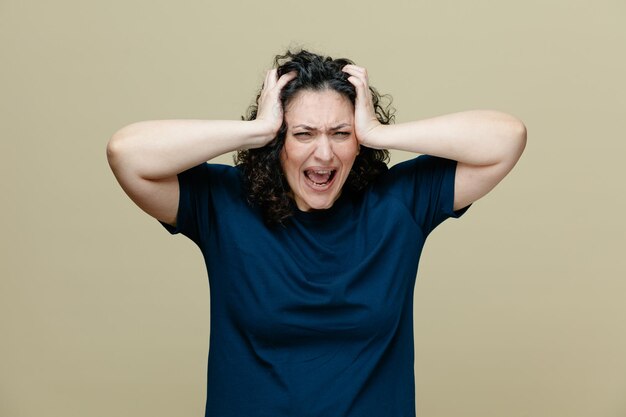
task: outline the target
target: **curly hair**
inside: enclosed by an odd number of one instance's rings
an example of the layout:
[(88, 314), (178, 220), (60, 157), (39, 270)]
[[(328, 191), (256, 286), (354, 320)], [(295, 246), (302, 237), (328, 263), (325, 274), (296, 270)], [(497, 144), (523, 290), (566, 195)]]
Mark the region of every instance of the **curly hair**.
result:
[[(284, 121), (274, 139), (262, 148), (238, 150), (233, 161), (242, 171), (248, 202), (261, 208), (265, 222), (269, 225), (282, 224), (293, 214), (295, 205), (290, 188), (284, 175), (280, 161), (280, 154), (284, 145), (287, 127)], [(341, 70), (346, 65), (354, 63), (350, 60), (343, 58), (335, 59), (310, 52), (305, 49), (296, 52), (288, 51), (283, 55), (276, 55), (273, 66), (277, 69), (278, 77), (292, 71), (298, 72), (296, 78), (288, 83), (281, 91), (281, 102), (284, 109), (300, 90), (320, 91), (333, 90), (347, 97), (354, 106), (356, 95), (356, 88), (347, 80), (349, 75)], [(355, 160), (342, 191), (353, 193), (362, 191), (382, 173), (386, 171), (390, 153), (384, 149), (375, 149), (362, 146)], [(391, 96), (379, 94), (376, 89), (370, 86), (376, 116), (381, 124), (391, 124), (394, 120), (394, 110), (391, 106)], [(255, 102), (248, 109), (246, 116), (242, 116), (242, 120), (255, 120), (262, 88), (257, 95)], [(388, 102), (383, 105), (383, 99)]]

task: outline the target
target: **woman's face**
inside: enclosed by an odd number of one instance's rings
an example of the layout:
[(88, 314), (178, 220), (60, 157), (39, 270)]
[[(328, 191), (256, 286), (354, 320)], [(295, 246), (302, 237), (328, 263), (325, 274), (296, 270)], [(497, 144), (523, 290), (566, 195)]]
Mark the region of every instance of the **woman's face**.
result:
[(284, 146), (280, 154), (281, 165), (298, 208), (302, 211), (330, 208), (339, 196), (358, 152), (358, 145), (354, 130), (354, 109), (350, 99), (333, 90), (321, 90), (323, 91), (302, 90), (293, 97), (287, 105), (285, 111), (285, 120), (287, 128)]

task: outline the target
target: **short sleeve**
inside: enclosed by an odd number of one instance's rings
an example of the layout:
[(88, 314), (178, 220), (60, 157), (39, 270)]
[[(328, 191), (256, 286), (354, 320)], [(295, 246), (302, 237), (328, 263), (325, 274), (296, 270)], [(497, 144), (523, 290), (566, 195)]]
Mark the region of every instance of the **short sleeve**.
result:
[(456, 167), (457, 161), (429, 155), (421, 155), (417, 157), (394, 166), (391, 170), (394, 176), (399, 177), (399, 181), (402, 185), (403, 200), (407, 202), (416, 221), (422, 229), (426, 236), (447, 218), (459, 218), (468, 210), (471, 204), (456, 211), (453, 210)]
[(199, 244), (204, 231), (208, 230), (210, 210), (210, 193), (209, 172), (207, 163), (203, 163), (178, 174), (179, 190), (179, 199), (176, 226), (175, 227), (163, 222), (159, 221), (169, 233), (174, 234), (182, 233), (193, 241)]

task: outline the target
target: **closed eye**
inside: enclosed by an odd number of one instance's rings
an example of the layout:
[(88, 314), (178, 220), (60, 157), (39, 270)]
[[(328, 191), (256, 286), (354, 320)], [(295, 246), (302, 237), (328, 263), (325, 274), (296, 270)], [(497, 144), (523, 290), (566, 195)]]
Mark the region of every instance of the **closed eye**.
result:
[(307, 136), (311, 136), (311, 133), (309, 132), (297, 132), (299, 133), (294, 133), (294, 136), (301, 136), (299, 137)]

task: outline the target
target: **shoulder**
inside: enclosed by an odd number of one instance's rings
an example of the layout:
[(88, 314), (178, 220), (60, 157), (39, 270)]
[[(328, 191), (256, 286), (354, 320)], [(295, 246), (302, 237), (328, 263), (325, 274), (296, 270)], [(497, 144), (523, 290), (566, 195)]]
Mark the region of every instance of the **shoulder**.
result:
[(377, 186), (385, 188), (403, 187), (411, 184), (413, 185), (422, 178), (427, 177), (438, 171), (445, 170), (453, 161), (438, 157), (424, 154), (398, 163), (394, 165), (387, 171), (381, 175), (377, 182)]
[(215, 201), (231, 200), (243, 197), (243, 182), (241, 173), (239, 168), (230, 165), (209, 163), (205, 162), (191, 168), (179, 174), (179, 180), (181, 191), (190, 195), (194, 195), (200, 199), (207, 199)]
[(237, 167), (232, 166), (224, 164), (218, 164), (205, 162), (190, 168), (182, 173), (192, 173), (196, 175), (213, 176), (218, 176), (225, 175), (223, 176), (233, 175), (237, 171)]
[(399, 163), (393, 166), (389, 171), (396, 173), (396, 175), (406, 175), (421, 171), (422, 172), (439, 168), (455, 161), (431, 155), (424, 154)]
[(179, 176), (185, 179), (206, 183), (222, 184), (225, 180), (226, 182), (233, 181), (237, 181), (241, 179), (240, 170), (236, 167), (224, 164), (217, 164), (205, 162), (191, 168), (179, 174)]

